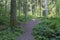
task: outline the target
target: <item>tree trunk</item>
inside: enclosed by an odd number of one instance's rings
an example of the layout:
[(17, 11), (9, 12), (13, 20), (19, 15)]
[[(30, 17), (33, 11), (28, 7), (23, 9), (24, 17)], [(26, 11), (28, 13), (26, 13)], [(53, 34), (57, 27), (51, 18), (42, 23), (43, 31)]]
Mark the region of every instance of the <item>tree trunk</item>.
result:
[(46, 11), (46, 16), (48, 16), (48, 0), (45, 0), (45, 11), (46, 9), (45, 13)]
[(20, 17), (21, 7), (21, 0), (19, 0), (18, 3), (19, 15)]
[(16, 0), (11, 0), (11, 8), (10, 19), (10, 25), (12, 31), (14, 26), (15, 26), (16, 20)]
[(27, 19), (27, 8), (28, 10), (27, 5), (27, 0), (24, 0), (23, 7), (23, 11), (25, 15), (25, 22)]
[(36, 4), (35, 6), (35, 0), (32, 0), (32, 15), (36, 14), (35, 13), (35, 8)]
[(4, 16), (7, 16), (7, 0), (5, 0), (5, 9)]
[(39, 0), (40, 4), (39, 2), (40, 6), (40, 17), (42, 17), (41, 8), (42, 4), (40, 3), (43, 1)]

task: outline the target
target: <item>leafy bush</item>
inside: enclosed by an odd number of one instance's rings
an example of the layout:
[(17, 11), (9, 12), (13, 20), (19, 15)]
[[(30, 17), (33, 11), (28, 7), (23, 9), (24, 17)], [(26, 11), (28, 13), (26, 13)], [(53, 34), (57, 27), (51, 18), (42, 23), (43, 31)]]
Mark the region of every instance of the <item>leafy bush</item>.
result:
[(3, 24), (1, 25), (5, 25), (9, 24), (9, 17), (4, 16), (0, 16), (0, 25)]
[(6, 16), (0, 16), (0, 40), (15, 40), (15, 38), (23, 33), (23, 29), (22, 28), (15, 25), (13, 29), (13, 31), (11, 31), (11, 29), (9, 25), (10, 21), (10, 18)]
[(18, 16), (17, 19), (18, 22), (25, 22), (25, 19), (23, 14), (22, 16)]
[(42, 22), (35, 26), (37, 27), (33, 28), (33, 35), (36, 40), (60, 40), (60, 23), (59, 19), (60, 21), (60, 17), (56, 17), (52, 18), (45, 18)]
[(2, 30), (8, 28), (9, 24), (9, 17), (4, 16), (0, 16), (0, 30)]
[(35, 17), (31, 15), (27, 15), (27, 16), (26, 20), (24, 15), (20, 15), (22, 16), (18, 16), (17, 19), (18, 22), (25, 22), (31, 20), (32, 18), (36, 18)]
[(19, 35), (20, 37), (23, 32), (23, 29), (20, 27), (16, 26), (16, 28), (15, 26), (13, 30), (15, 31), (13, 33), (10, 29), (10, 28), (7, 29), (3, 31), (0, 31), (0, 40), (15, 40)]

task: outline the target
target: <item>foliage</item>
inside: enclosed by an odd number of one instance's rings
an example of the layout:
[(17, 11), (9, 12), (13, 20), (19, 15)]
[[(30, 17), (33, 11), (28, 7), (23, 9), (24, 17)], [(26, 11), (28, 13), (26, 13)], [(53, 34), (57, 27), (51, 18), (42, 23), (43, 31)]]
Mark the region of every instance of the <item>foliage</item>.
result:
[(9, 23), (9, 17), (5, 16), (0, 16), (0, 25), (8, 25)]
[(0, 16), (0, 30), (3, 30), (8, 28), (9, 24), (9, 17), (4, 16)]
[(0, 40), (14, 40), (18, 37), (16, 36), (20, 36), (23, 32), (23, 29), (20, 27), (16, 26), (16, 28), (15, 26), (13, 30), (15, 31), (13, 33), (10, 29), (10, 27), (7, 29), (3, 31), (0, 31)]
[(33, 34), (35, 39), (38, 40), (60, 40), (60, 20), (59, 22), (60, 18), (60, 17), (53, 17), (55, 18), (51, 17), (53, 18), (47, 18), (42, 21), (42, 22), (37, 25), (36, 26), (33, 30)]
[(22, 16), (18, 16), (17, 19), (18, 22), (26, 22), (32, 19), (33, 18), (37, 18), (35, 16), (31, 15), (27, 15), (27, 19), (26, 20), (24, 15), (20, 15)]
[(18, 37), (17, 36), (21, 35), (23, 33), (23, 29), (20, 27), (15, 25), (13, 29), (15, 31), (11, 31), (10, 24), (10, 18), (7, 16), (0, 16), (0, 40), (16, 40), (14, 39)]

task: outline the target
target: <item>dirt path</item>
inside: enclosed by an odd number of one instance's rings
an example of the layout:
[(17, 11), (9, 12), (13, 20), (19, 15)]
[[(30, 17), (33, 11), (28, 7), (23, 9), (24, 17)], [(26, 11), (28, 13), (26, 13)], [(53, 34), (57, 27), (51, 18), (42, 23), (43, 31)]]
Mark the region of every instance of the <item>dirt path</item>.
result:
[(31, 21), (26, 23), (23, 28), (24, 28), (24, 32), (22, 36), (18, 37), (17, 40), (34, 40), (33, 36), (32, 35), (32, 28), (40, 22), (39, 20), (32, 19)]

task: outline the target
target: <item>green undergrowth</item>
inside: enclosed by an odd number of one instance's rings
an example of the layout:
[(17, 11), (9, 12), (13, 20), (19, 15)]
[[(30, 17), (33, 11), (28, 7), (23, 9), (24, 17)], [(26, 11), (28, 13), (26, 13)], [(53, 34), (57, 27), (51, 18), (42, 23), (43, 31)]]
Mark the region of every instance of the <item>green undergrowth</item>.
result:
[(33, 35), (35, 39), (36, 40), (60, 40), (60, 17), (52, 17), (50, 18), (42, 18), (41, 23), (39, 23), (39, 24), (34, 27), (36, 28), (33, 28)]
[(17, 37), (22, 35), (23, 31), (24, 30), (20, 27), (14, 27), (14, 30), (13, 28), (14, 31), (11, 31), (10, 28), (6, 29), (7, 30), (0, 31), (0, 40), (15, 40)]
[[(14, 26), (13, 30), (11, 30), (11, 27), (9, 25), (10, 25), (10, 18), (6, 16), (0, 16), (0, 40), (15, 40), (18, 36), (21, 36), (24, 30), (23, 30), (24, 29), (17, 25), (17, 22), (16, 25)], [(17, 26), (16, 26), (17, 25)]]
[(22, 22), (23, 23), (29, 21), (34, 18), (37, 18), (35, 16), (31, 15), (27, 15), (25, 19), (25, 16), (23, 15), (19, 16), (18, 15), (17, 20), (18, 22)]
[(10, 21), (9, 17), (5, 16), (0, 16), (0, 31), (3, 30), (7, 29), (9, 25), (9, 21)]
[(6, 16), (0, 16), (0, 25), (8, 25), (9, 24), (10, 18)]

